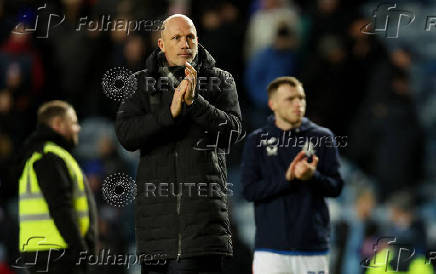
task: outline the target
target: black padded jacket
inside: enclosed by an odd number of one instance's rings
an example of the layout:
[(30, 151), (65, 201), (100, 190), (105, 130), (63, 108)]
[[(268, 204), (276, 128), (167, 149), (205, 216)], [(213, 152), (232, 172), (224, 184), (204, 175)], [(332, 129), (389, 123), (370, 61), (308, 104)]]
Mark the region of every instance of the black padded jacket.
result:
[[(135, 202), (135, 218), (137, 249), (138, 254), (160, 255), (170, 259), (191, 257), (205, 255), (232, 255), (232, 244), (228, 210), (226, 158), (230, 144), (235, 142), (241, 134), (241, 115), (235, 83), (231, 74), (216, 67), (214, 58), (199, 44), (196, 69), (197, 73), (197, 82), (194, 103), (190, 106), (184, 106), (181, 114), (174, 119), (171, 114), (170, 107), (175, 88), (160, 76), (158, 69), (164, 56), (158, 48), (148, 57), (145, 69), (134, 74), (137, 88), (134, 94), (124, 100), (118, 111), (115, 128), (120, 143), (129, 151), (140, 150), (141, 155), (136, 177), (137, 191)], [(175, 76), (184, 77), (183, 68)]]

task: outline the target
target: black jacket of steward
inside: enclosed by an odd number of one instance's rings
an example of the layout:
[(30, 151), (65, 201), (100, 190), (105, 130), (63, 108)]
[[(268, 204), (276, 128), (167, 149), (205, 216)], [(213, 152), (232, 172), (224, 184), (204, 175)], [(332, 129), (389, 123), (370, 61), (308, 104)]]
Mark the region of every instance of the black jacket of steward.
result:
[[(146, 69), (136, 72), (137, 88), (136, 92), (122, 103), (118, 112), (116, 122), (116, 133), (121, 144), (129, 151), (141, 150), (141, 157), (137, 172), (137, 195), (135, 201), (135, 217), (137, 250), (138, 254), (153, 254), (162, 255), (169, 259), (190, 257), (204, 255), (232, 255), (232, 245), (229, 219), (226, 182), (227, 178), (225, 154), (229, 152), (229, 145), (236, 141), (241, 132), (241, 116), (236, 87), (231, 74), (216, 67), (214, 58), (199, 44), (197, 69), (197, 82), (194, 103), (190, 106), (184, 106), (181, 114), (174, 119), (169, 111), (174, 91), (174, 87), (161, 80), (158, 68), (164, 55), (157, 48), (146, 61)], [(184, 77), (183, 67), (176, 76)]]

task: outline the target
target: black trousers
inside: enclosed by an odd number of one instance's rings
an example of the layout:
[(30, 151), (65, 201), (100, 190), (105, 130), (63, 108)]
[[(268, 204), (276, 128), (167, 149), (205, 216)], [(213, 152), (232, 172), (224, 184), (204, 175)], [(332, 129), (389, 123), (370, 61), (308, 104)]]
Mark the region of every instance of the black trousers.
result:
[(147, 265), (143, 264), (141, 266), (141, 274), (218, 274), (222, 272), (222, 267), (223, 257), (218, 255), (212, 255), (208, 256), (203, 256), (181, 259), (179, 261), (175, 260), (167, 260), (165, 264), (154, 265), (148, 264)]

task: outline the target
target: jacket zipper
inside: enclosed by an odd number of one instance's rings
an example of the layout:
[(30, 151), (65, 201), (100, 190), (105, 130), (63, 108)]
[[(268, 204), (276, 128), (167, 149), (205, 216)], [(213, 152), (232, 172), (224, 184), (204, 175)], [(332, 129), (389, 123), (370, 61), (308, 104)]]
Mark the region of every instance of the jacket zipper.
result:
[[(177, 261), (179, 261), (181, 256), (181, 235), (182, 237), (180, 230), (180, 226), (179, 224), (178, 241), (178, 246)], [(179, 218), (179, 223), (180, 221), (180, 214), (181, 200), (181, 196), (179, 193), (177, 196), (177, 214)]]
[[(181, 201), (181, 193), (178, 193), (177, 196), (177, 206), (176, 211), (179, 218), (179, 223), (178, 242), (178, 246), (177, 257), (177, 261), (179, 261), (181, 256), (181, 235), (182, 237), (180, 230), (180, 219)], [(176, 150), (174, 154), (175, 158), (175, 172), (176, 176), (175, 183), (177, 183), (177, 167), (178, 153)], [(176, 149), (177, 149), (177, 143), (176, 145)]]

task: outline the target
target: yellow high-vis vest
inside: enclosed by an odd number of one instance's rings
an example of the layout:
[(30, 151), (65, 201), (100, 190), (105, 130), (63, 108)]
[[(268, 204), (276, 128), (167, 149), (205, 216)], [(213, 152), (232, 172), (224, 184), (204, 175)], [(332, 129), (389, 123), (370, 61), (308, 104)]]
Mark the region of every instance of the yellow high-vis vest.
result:
[(67, 248), (68, 245), (60, 234), (49, 211), (48, 205), (40, 189), (35, 171), (32, 165), (46, 153), (53, 153), (62, 159), (66, 164), (69, 174), (73, 180), (74, 184), (73, 189), (73, 204), (76, 214), (81, 236), (85, 235), (89, 228), (89, 209), (87, 197), (85, 192), (84, 177), (79, 165), (69, 152), (61, 147), (52, 142), (48, 142), (44, 145), (43, 154), (35, 151), (25, 164), (23, 172), (19, 180), (19, 221), (20, 225), (19, 240), (19, 248), (20, 252), (29, 252), (49, 250), (55, 248)]
[(431, 264), (427, 261), (423, 255), (418, 255), (415, 259), (415, 257), (412, 258), (409, 266), (409, 270), (405, 272), (397, 271), (391, 267), (390, 263), (393, 259), (394, 252), (388, 248), (386, 248), (379, 251), (376, 255), (379, 261), (378, 263), (371, 259), (371, 263), (365, 273), (366, 274), (382, 274), (386, 273), (407, 274), (434, 274), (433, 268)]

